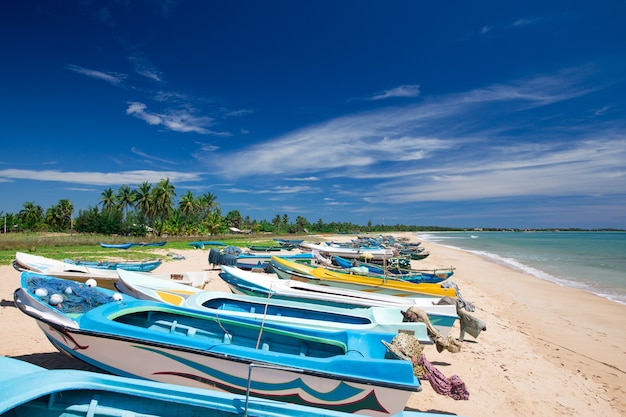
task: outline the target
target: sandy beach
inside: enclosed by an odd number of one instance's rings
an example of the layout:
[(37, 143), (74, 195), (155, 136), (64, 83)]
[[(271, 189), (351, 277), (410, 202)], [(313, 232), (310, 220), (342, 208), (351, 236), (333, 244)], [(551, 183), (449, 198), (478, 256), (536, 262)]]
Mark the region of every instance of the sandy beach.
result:
[[(456, 271), (451, 280), (458, 285), (464, 298), (474, 303), (476, 311), (471, 313), (486, 322), (488, 330), (475, 339), (467, 334), (460, 353), (438, 352), (433, 345), (423, 349), (427, 359), (448, 377), (456, 374), (462, 379), (470, 393), (469, 401), (458, 401), (436, 394), (427, 381), (423, 381), (423, 391), (413, 395), (407, 409), (477, 417), (481, 416), (626, 416), (626, 306), (581, 291), (560, 286), (488, 261), (476, 255), (430, 243), (423, 243), (431, 254), (427, 259), (413, 262), (413, 266), (422, 268), (455, 267)], [(10, 265), (0, 266), (0, 354), (24, 360), (48, 368), (96, 369), (59, 353), (48, 341), (32, 319), (19, 312), (13, 305), (13, 292), (19, 285), (19, 273)], [(177, 252), (185, 256), (184, 260), (164, 262), (155, 272), (173, 272), (210, 270), (212, 278), (206, 289), (229, 291), (226, 285), (207, 262), (207, 250), (191, 249)], [(327, 236), (328, 240), (353, 238), (343, 235)], [(458, 337), (458, 323), (452, 334)]]

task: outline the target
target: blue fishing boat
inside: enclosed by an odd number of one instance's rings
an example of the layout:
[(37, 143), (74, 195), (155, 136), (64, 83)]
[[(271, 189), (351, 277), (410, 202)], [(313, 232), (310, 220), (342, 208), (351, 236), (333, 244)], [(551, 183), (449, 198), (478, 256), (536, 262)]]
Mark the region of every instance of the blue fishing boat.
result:
[(87, 266), (87, 267), (99, 269), (114, 270), (118, 269), (142, 272), (150, 272), (159, 267), (162, 263), (162, 259), (139, 261), (91, 261), (76, 259), (64, 259), (63, 261), (68, 264)]
[(365, 268), (367, 273), (387, 276), (396, 279), (400, 279), (412, 282), (439, 283), (452, 276), (454, 272), (454, 268), (448, 268), (433, 270), (426, 270), (406, 269), (391, 265), (387, 267), (379, 264), (375, 264), (361, 261), (357, 259), (349, 259), (334, 255), (332, 257), (332, 262), (342, 269), (356, 271), (352, 268)]
[(365, 332), (405, 333), (410, 334), (422, 344), (433, 344), (428, 334), (426, 324), (422, 322), (406, 322), (402, 309), (398, 307), (377, 307), (354, 309), (320, 305), (294, 300), (283, 300), (270, 297), (266, 298), (216, 291), (208, 291), (175, 282), (170, 280), (154, 279), (150, 274), (119, 270), (119, 280), (115, 285), (119, 291), (137, 298), (168, 303), (202, 311), (207, 311), (225, 317), (235, 318), (240, 317), (256, 320), (259, 324), (264, 322), (296, 327), (314, 327), (324, 329), (350, 329)]
[(392, 307), (406, 309), (413, 307), (419, 308), (427, 314), (432, 324), (442, 336), (447, 337), (458, 318), (456, 307), (452, 305), (440, 305), (435, 303), (433, 298), (405, 297), (398, 297), (390, 295), (323, 285), (313, 284), (292, 279), (279, 279), (276, 274), (256, 273), (239, 269), (234, 267), (222, 266), (220, 276), (229, 286), (234, 293), (249, 295), (269, 299), (282, 299), (303, 301), (317, 305), (347, 308), (380, 307)]
[(338, 331), (299, 328), (291, 330), (240, 318), (235, 320), (218, 315), (154, 302), (139, 300), (100, 288), (29, 272), (22, 272), (21, 287), (14, 292), (14, 301), (19, 310), (34, 319), (51, 343), (62, 352), (114, 374), (242, 394), (248, 392), (253, 396), (340, 411), (383, 416), (402, 412), (411, 394), (421, 390), (419, 379), (415, 375), (410, 361), (390, 359), (383, 341), (389, 343), (395, 334), (344, 330)]
[(128, 249), (134, 245), (134, 243), (133, 242), (129, 242), (118, 244), (109, 244), (102, 242), (99, 243), (102, 248), (115, 249)]
[(226, 246), (226, 244), (222, 242), (216, 241), (193, 241), (195, 242), (190, 242), (186, 245), (192, 246), (197, 249), (202, 249), (206, 246)]
[[(42, 417), (74, 417), (79, 416), (102, 417), (122, 416), (181, 417), (241, 417), (245, 416), (268, 417), (359, 417), (364, 414), (351, 414), (240, 395), (194, 388), (86, 371), (63, 369), (49, 370), (21, 360), (0, 356), (0, 366), (3, 371), (0, 375), (0, 414), (7, 417), (33, 416)], [(393, 417), (440, 417), (443, 415), (408, 411), (402, 411)]]

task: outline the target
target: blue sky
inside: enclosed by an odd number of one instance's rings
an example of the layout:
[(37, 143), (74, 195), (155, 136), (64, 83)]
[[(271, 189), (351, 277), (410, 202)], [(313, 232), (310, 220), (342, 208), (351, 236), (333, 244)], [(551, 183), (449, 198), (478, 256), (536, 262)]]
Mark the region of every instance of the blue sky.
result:
[(278, 213), (315, 221), (481, 227), (626, 227), (626, 1), (429, 2), (425, 1), (132, 1), (25, 0), (1, 5), (0, 34), (2, 41), (0, 134), (3, 143), (0, 158), (0, 212), (17, 213), (28, 200), (46, 209), (62, 199), (71, 199), (77, 211), (98, 204), (103, 189), (170, 179), (179, 197), (186, 192), (215, 194), (224, 214), (233, 209), (252, 219), (271, 219)]

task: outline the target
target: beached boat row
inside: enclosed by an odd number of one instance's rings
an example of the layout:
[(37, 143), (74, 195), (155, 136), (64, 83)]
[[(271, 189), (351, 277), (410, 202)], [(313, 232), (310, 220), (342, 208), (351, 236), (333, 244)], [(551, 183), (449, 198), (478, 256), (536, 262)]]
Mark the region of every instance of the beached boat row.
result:
[[(346, 273), (269, 255), (272, 273), (246, 270), (222, 264), (220, 276), (229, 286), (232, 293), (201, 290), (205, 280), (198, 285), (172, 280), (173, 275), (117, 269), (107, 285), (88, 283), (84, 280), (94, 271), (85, 268), (78, 277), (51, 275), (61, 267), (23, 270), (20, 287), (14, 293), (15, 305), (25, 314), (33, 318), (49, 340), (60, 351), (115, 375), (158, 381), (175, 397), (176, 387), (204, 388), (230, 393), (222, 397), (206, 395), (212, 407), (232, 409), (215, 403), (232, 403), (234, 397), (258, 407), (259, 397), (268, 402), (275, 416), (313, 415), (426, 416), (430, 414), (403, 411), (410, 396), (422, 388), (411, 360), (398, 360), (396, 341), (397, 335), (408, 335), (417, 344), (431, 344), (435, 338), (449, 337), (450, 330), (458, 319), (457, 306), (439, 302), (444, 298), (456, 297), (456, 289), (439, 284)], [(240, 406), (236, 413), (215, 415), (264, 415), (262, 411), (248, 414)], [(273, 400), (295, 405), (293, 410)], [(422, 320), (412, 320), (416, 310)], [(141, 383), (132, 380), (136, 391)], [(281, 276), (279, 268), (290, 270)], [(122, 410), (130, 403), (120, 402)]]

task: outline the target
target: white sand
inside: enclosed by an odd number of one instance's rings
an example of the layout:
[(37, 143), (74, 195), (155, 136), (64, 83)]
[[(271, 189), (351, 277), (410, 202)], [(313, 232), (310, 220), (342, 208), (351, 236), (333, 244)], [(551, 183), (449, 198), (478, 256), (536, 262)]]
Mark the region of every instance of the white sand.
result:
[[(422, 392), (414, 394), (407, 409), (440, 412), (476, 417), (483, 416), (626, 416), (626, 306), (581, 291), (560, 286), (485, 260), (476, 255), (425, 242), (431, 254), (426, 260), (412, 262), (414, 267), (456, 267), (456, 273), (451, 279), (460, 287), (463, 297), (475, 304), (477, 310), (473, 314), (487, 322), (487, 329), (476, 340), (467, 334), (460, 353), (439, 352), (432, 346), (425, 346), (425, 357), (447, 376), (458, 375), (465, 383), (470, 395), (469, 401), (458, 401), (436, 394), (425, 380)], [(13, 305), (12, 293), (19, 285), (19, 273), (10, 266), (1, 266), (0, 297), (0, 354), (18, 358), (49, 368), (95, 369), (59, 353), (48, 341), (32, 319), (19, 312)], [(212, 279), (206, 288), (229, 291), (226, 285), (208, 263), (208, 250), (191, 249), (179, 252), (185, 256), (185, 260), (164, 262), (155, 272), (173, 272), (211, 270)], [(327, 236), (331, 240), (347, 240), (354, 236)], [(458, 328), (451, 333), (458, 337)]]

